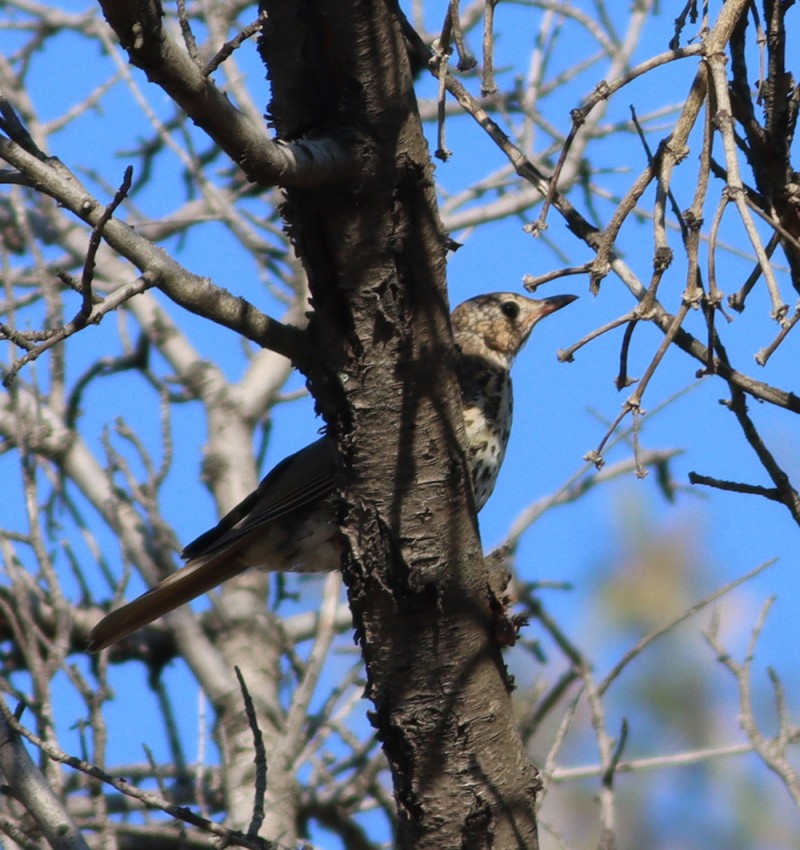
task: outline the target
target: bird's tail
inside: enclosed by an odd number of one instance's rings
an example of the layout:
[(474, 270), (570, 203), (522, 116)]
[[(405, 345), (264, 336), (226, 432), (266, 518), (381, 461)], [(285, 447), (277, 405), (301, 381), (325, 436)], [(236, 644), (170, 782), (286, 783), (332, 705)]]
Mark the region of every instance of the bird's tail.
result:
[(86, 648), (91, 652), (97, 652), (119, 641), (165, 614), (203, 594), (229, 579), (248, 569), (249, 565), (241, 562), (227, 552), (198, 557), (131, 602), (109, 613), (91, 630)]

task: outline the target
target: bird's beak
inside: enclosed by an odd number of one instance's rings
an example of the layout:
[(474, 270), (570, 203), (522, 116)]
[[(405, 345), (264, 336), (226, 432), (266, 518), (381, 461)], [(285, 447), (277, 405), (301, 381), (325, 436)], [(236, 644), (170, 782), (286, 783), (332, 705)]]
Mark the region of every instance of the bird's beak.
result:
[(561, 309), (576, 300), (578, 296), (570, 294), (552, 296), (542, 300), (528, 299), (530, 309), (526, 316), (526, 336), (530, 333), (533, 327), (543, 318)]
[(539, 318), (546, 316), (561, 309), (571, 303), (577, 300), (578, 296), (570, 294), (566, 294), (549, 297), (540, 301), (541, 308), (539, 314)]

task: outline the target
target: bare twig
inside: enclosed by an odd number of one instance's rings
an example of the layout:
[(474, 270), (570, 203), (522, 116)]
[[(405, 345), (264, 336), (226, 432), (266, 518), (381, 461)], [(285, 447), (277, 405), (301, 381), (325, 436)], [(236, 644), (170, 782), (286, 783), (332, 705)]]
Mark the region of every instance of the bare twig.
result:
[(494, 77), (494, 60), (493, 56), (494, 44), (494, 12), (498, 0), (485, 0), (484, 13), (483, 52), (483, 64), (481, 82), (481, 92), (483, 96), (494, 95), (498, 90)]
[(247, 40), (262, 30), (264, 18), (261, 17), (242, 28), (236, 36), (225, 43), (212, 58), (208, 61), (203, 69), (204, 75), (209, 76), (240, 47)]
[(744, 575), (726, 584), (706, 597), (700, 600), (670, 622), (648, 634), (638, 641), (636, 645), (626, 652), (612, 668), (598, 685), (598, 694), (602, 696), (621, 674), (630, 662), (642, 654), (646, 647), (662, 636), (672, 631), (680, 624), (729, 593), (734, 589), (754, 578), (775, 564), (777, 560), (773, 559), (758, 566)]
[(254, 801), (251, 821), (246, 834), (252, 838), (257, 837), (265, 816), (264, 801), (267, 788), (267, 775), (268, 769), (266, 752), (254, 705), (241, 670), (237, 665), (235, 672), (239, 685), (252, 735), (255, 754), (254, 759), (256, 766), (256, 776), (254, 786)]
[[(220, 837), (232, 844), (254, 850), (266, 850), (263, 840), (251, 837), (196, 815), (188, 808), (175, 805), (149, 792), (142, 791), (125, 780), (115, 778), (85, 760), (69, 755), (56, 746), (45, 741), (25, 728), (9, 711), (4, 701), (0, 700), (0, 710), (9, 728), (23, 737), (50, 759), (79, 771), (112, 787), (124, 794), (139, 800), (148, 806), (162, 811), (177, 819)], [(86, 846), (82, 843), (75, 846), (80, 850)]]
[(718, 660), (735, 678), (739, 691), (739, 723), (749, 740), (753, 749), (768, 768), (780, 778), (796, 805), (800, 805), (800, 779), (786, 752), (788, 746), (800, 742), (800, 732), (796, 726), (790, 724), (783, 699), (782, 687), (775, 673), (771, 671), (770, 676), (774, 688), (779, 725), (778, 735), (767, 739), (760, 730), (756, 721), (752, 692), (752, 668), (756, 647), (770, 609), (775, 600), (774, 596), (766, 601), (752, 630), (749, 644), (744, 661), (737, 662), (719, 640), (716, 620), (704, 635), (717, 655)]

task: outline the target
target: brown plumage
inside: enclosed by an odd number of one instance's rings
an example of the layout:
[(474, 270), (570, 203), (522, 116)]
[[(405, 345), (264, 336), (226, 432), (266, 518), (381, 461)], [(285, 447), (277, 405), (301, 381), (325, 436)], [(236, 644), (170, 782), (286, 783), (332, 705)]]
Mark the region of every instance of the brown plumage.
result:
[[(253, 566), (271, 570), (325, 571), (338, 568), (340, 556), (333, 516), (336, 452), (334, 440), (326, 436), (287, 458), (270, 471), (256, 489), (211, 529), (186, 546), (182, 554), (188, 563), (140, 597), (105, 616), (91, 632), (88, 649), (96, 652)], [(452, 314), (454, 335), (461, 352), (459, 370), (471, 475), (477, 510), (481, 509), (491, 494), (504, 456), (512, 420), (513, 400), (510, 370), (514, 357), (524, 345), (537, 321), (574, 301), (577, 296), (567, 295), (538, 300), (511, 293), (496, 293), (475, 297), (459, 305)]]

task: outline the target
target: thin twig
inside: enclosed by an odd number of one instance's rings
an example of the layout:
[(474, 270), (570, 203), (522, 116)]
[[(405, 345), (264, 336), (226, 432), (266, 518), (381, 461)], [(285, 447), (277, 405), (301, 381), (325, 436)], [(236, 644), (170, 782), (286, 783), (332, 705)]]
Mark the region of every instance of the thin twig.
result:
[(266, 751), (255, 708), (245, 680), (240, 668), (236, 665), (234, 669), (239, 684), (249, 725), (253, 736), (253, 744), (255, 752), (254, 759), (256, 766), (252, 817), (246, 834), (250, 837), (257, 837), (265, 816), (265, 807), (264, 802), (267, 789), (267, 776), (268, 772)]
[(9, 726), (33, 745), (51, 760), (77, 770), (114, 788), (121, 793), (143, 802), (149, 807), (160, 810), (177, 819), (220, 837), (232, 844), (254, 850), (264, 850), (263, 840), (251, 837), (199, 816), (186, 807), (176, 805), (154, 794), (140, 790), (125, 780), (114, 777), (85, 760), (69, 755), (53, 744), (46, 741), (23, 726), (9, 710), (4, 701), (0, 699), (0, 710)]
[(587, 263), (580, 266), (557, 269), (542, 275), (535, 276), (527, 274), (523, 276), (523, 285), (526, 290), (530, 292), (535, 292), (539, 287), (556, 279), (567, 276), (585, 274), (589, 271), (591, 266)]
[(226, 42), (206, 64), (203, 70), (204, 76), (209, 76), (225, 61), (247, 40), (262, 30), (266, 13), (262, 12), (261, 17), (252, 22), (241, 29), (234, 38)]
[(789, 319), (785, 319), (781, 328), (772, 342), (767, 346), (759, 350), (754, 357), (757, 363), (762, 366), (766, 365), (769, 359), (779, 346), (785, 339), (800, 319), (800, 307), (796, 307), (794, 315)]
[(493, 57), (494, 39), (494, 12), (498, 0), (485, 0), (484, 11), (483, 52), (483, 65), (481, 79), (481, 92), (484, 97), (495, 94), (498, 90), (494, 77)]
[(598, 693), (602, 696), (621, 674), (630, 662), (642, 654), (646, 647), (662, 636), (674, 630), (676, 626), (687, 620), (711, 604), (729, 593), (737, 587), (749, 581), (777, 563), (777, 559), (771, 559), (753, 569), (744, 575), (726, 584), (708, 596), (700, 600), (674, 619), (640, 639), (632, 648), (627, 651), (605, 676), (598, 686)]

